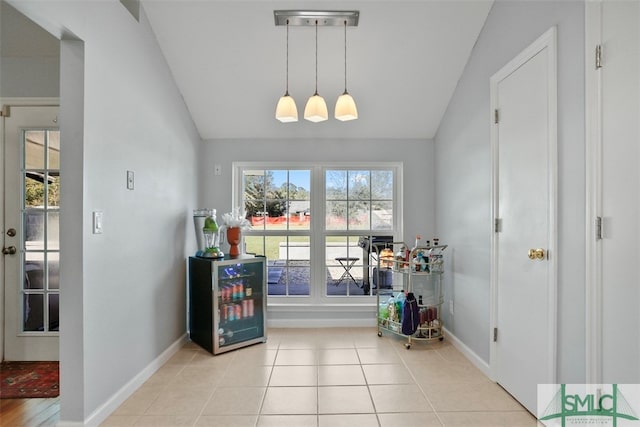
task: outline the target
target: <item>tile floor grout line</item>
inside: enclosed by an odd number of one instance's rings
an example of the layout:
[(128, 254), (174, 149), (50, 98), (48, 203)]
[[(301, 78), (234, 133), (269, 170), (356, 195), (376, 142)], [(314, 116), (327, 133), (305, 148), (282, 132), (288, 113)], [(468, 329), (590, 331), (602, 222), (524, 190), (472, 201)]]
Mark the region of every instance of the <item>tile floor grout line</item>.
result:
[[(396, 348), (396, 352), (402, 363), (409, 373), (412, 379), (425, 398), (432, 410), (439, 423), (443, 426), (445, 425), (443, 421), (438, 414), (433, 404), (429, 398), (426, 392), (418, 381), (413, 371), (409, 366), (407, 362), (400, 354)], [(444, 359), (440, 354), (439, 356)], [(410, 351), (408, 348), (406, 351)]]
[(381, 426), (381, 421), (379, 417), (377, 408), (376, 407), (375, 401), (372, 394), (370, 386), (369, 381), (364, 371), (362, 360), (360, 357), (360, 353), (356, 350), (358, 357), (360, 369), (363, 376), (369, 397), (370, 398), (375, 417), (379, 427)]
[(256, 419), (256, 427), (262, 415), (262, 412), (268, 391), (271, 386), (270, 384), (273, 373), (276, 365), (275, 365), (280, 349), (280, 343), (278, 343), (278, 347), (276, 349), (276, 353), (271, 364), (271, 368), (264, 392), (258, 410), (258, 415)]
[[(213, 387), (208, 398), (205, 403), (202, 407), (199, 413), (196, 417), (193, 426), (195, 426), (202, 416), (205, 409), (211, 400), (216, 390), (220, 388), (218, 383), (214, 383)], [(229, 371), (230, 366), (237, 357), (238, 353), (234, 350), (233, 355), (230, 361), (226, 365), (224, 373), (222, 376), (221, 380), (225, 378)]]

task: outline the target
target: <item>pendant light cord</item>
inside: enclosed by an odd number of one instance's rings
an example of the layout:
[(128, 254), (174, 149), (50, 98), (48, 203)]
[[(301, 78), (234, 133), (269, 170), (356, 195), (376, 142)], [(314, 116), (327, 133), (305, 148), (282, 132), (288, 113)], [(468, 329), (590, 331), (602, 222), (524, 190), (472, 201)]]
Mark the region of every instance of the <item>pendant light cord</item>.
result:
[(318, 95), (318, 89), (317, 91), (318, 85), (318, 33), (318, 20), (316, 20), (315, 23), (315, 59), (316, 63), (315, 66), (315, 95)]
[(345, 84), (345, 89), (344, 93), (347, 94), (347, 44), (346, 40), (347, 34), (347, 22), (345, 19), (344, 24), (344, 52), (345, 74), (344, 78)]
[(289, 21), (287, 18), (286, 25), (286, 91), (285, 96), (289, 96), (288, 87), (288, 77), (289, 59), (288, 61), (289, 53)]

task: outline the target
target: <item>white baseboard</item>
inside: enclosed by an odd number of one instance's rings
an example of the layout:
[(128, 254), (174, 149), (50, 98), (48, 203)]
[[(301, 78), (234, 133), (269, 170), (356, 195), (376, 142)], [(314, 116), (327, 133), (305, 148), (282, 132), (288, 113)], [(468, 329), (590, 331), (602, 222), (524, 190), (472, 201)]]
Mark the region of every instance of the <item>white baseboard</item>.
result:
[(62, 420), (56, 425), (59, 427), (98, 426), (141, 386), (147, 380), (175, 354), (188, 340), (187, 334), (184, 334), (134, 377), (85, 419), (84, 423), (76, 422), (69, 422)]
[(446, 340), (450, 341), (454, 347), (460, 351), (470, 362), (480, 370), (489, 378), (493, 380), (489, 364), (481, 358), (453, 334), (445, 328), (443, 328)]

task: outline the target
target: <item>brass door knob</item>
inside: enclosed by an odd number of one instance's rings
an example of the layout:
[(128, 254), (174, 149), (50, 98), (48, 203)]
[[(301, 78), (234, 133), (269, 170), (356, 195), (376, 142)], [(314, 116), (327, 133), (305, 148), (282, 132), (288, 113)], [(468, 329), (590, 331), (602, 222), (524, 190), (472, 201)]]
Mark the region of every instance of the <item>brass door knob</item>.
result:
[(528, 254), (529, 259), (534, 260), (542, 260), (544, 259), (546, 255), (544, 249), (540, 248), (535, 248), (537, 249), (529, 249)]

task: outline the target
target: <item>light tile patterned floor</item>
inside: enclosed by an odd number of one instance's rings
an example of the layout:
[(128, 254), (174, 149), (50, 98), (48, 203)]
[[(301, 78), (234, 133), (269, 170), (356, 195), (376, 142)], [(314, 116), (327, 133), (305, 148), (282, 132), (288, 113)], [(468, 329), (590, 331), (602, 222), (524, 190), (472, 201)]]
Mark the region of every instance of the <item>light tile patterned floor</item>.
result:
[(269, 329), (268, 342), (216, 356), (189, 342), (110, 416), (101, 426), (293, 426), (297, 427), (438, 426), (536, 426), (536, 420), (503, 389), (491, 381), (469, 362), (448, 342), (414, 343), (409, 351), (404, 347), (405, 339), (388, 333), (379, 338), (375, 328), (329, 328), (325, 329)]

